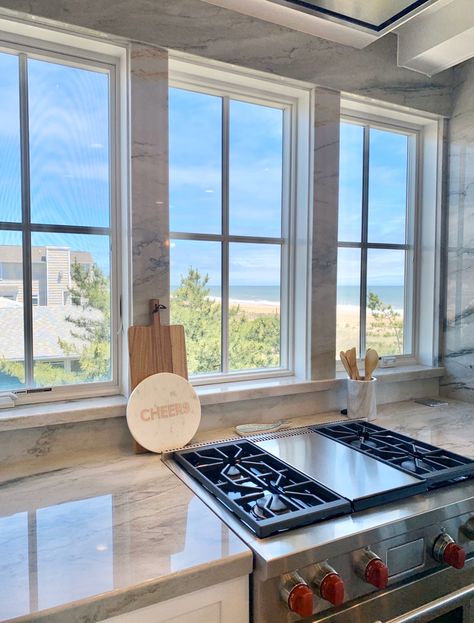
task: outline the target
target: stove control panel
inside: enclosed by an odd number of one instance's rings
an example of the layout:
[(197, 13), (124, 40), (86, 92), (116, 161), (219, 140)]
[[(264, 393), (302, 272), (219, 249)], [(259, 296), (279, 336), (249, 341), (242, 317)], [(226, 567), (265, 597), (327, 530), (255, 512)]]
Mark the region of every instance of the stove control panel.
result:
[(447, 564), (456, 569), (462, 569), (464, 566), (466, 558), (466, 551), (459, 545), (455, 541), (448, 533), (442, 532), (436, 539), (433, 545), (433, 558), (439, 562)]
[(345, 594), (344, 583), (339, 574), (326, 561), (313, 566), (314, 574), (312, 579), (312, 583), (316, 588), (317, 594), (323, 599), (335, 606), (339, 606), (343, 603)]

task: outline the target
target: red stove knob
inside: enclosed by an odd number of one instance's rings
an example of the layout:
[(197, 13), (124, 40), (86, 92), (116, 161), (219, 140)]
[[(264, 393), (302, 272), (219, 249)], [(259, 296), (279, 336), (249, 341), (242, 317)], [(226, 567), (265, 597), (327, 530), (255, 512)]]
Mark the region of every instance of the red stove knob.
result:
[(303, 618), (309, 617), (313, 612), (313, 602), (314, 592), (308, 585), (302, 576), (296, 571), (281, 576), (280, 593), (282, 599), (287, 605), (289, 610), (297, 614)]
[(364, 577), (365, 581), (371, 584), (377, 588), (382, 590), (386, 588), (388, 583), (388, 579), (389, 573), (388, 567), (378, 558), (373, 558), (367, 565), (365, 569)]
[(328, 601), (335, 606), (338, 606), (342, 604), (344, 600), (344, 583), (337, 572), (326, 562), (315, 564), (314, 571), (314, 576), (312, 582), (316, 587), (319, 594), (323, 599)]
[(451, 566), (456, 569), (462, 569), (464, 566), (466, 558), (466, 553), (464, 549), (459, 545), (455, 543), (448, 543), (444, 550), (443, 557), (443, 562)]
[(464, 567), (466, 557), (466, 553), (464, 549), (454, 541), (454, 540), (448, 533), (442, 532), (435, 541), (433, 547), (433, 557), (439, 562), (445, 563), (457, 569), (460, 569)]
[(291, 611), (303, 618), (309, 617), (313, 612), (313, 591), (305, 584), (299, 584), (292, 589), (288, 597), (288, 606)]
[(338, 606), (342, 604), (344, 600), (344, 582), (337, 573), (329, 573), (322, 581), (320, 585), (320, 593), (321, 597), (336, 606)]

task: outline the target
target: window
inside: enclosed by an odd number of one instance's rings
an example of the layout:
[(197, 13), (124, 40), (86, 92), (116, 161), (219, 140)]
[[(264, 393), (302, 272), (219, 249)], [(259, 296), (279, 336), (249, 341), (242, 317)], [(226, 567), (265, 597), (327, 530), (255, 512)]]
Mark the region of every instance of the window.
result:
[(340, 157), (337, 308), (337, 353), (354, 345), (363, 356), (367, 347), (375, 348), (381, 355), (412, 355), (414, 351), (413, 337), (414, 297), (413, 289), (414, 271), (414, 232), (417, 137), (416, 131), (375, 123), (346, 119), (340, 125)]
[[(2, 118), (0, 122), (0, 265), (2, 269), (0, 288), (0, 390), (33, 390), (66, 386), (69, 393), (90, 394), (117, 386), (117, 311), (118, 305), (116, 249), (115, 168), (115, 85), (116, 61), (108, 57), (102, 62), (94, 52), (94, 60), (86, 60), (87, 53), (69, 48), (65, 51), (43, 52), (22, 43), (21, 47), (3, 47), (0, 53), (0, 90), (2, 102)], [(72, 368), (68, 363), (72, 360), (79, 362)]]
[[(198, 71), (193, 67), (194, 74), (176, 71), (171, 73), (169, 99), (170, 206), (171, 322), (185, 325), (189, 373), (195, 376), (229, 378), (234, 375), (267, 375), (287, 373), (293, 368), (293, 352), (290, 346), (293, 328), (289, 302), (293, 291), (293, 273), (291, 219), (297, 208), (290, 176), (296, 146), (295, 125), (303, 107), (293, 89), (280, 84), (274, 89), (263, 81), (210, 69), (197, 78)], [(307, 197), (301, 191), (300, 200), (303, 205)], [(302, 156), (301, 171), (308, 164)], [(180, 64), (171, 62), (172, 68)]]

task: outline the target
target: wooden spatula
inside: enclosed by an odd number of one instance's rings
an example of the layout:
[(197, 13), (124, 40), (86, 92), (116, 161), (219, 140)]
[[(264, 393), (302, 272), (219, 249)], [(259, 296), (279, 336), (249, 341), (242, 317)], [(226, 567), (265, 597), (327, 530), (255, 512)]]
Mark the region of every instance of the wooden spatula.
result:
[(356, 348), (354, 347), (346, 351), (345, 355), (351, 370), (351, 378), (354, 380), (360, 380), (359, 371), (357, 365)]
[(344, 352), (345, 351), (340, 351), (340, 358), (347, 373), (350, 379), (351, 377), (352, 379), (352, 372), (348, 361)]
[(376, 350), (370, 348), (366, 351), (365, 362), (365, 375), (364, 380), (367, 381), (371, 380), (373, 373), (379, 362), (379, 356)]

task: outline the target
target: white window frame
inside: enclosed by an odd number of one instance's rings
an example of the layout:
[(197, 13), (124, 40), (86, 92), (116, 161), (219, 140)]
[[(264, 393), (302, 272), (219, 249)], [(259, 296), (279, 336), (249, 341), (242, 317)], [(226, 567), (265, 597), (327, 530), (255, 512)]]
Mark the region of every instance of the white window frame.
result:
[[(247, 242), (261, 244), (281, 244), (281, 338), (281, 367), (275, 368), (228, 372), (224, 367), (223, 372), (195, 375), (191, 377), (193, 384), (200, 385), (265, 378), (291, 376), (298, 373), (305, 377), (307, 370), (297, 369), (303, 367), (308, 359), (307, 354), (306, 310), (308, 293), (307, 256), (309, 245), (307, 222), (310, 198), (309, 179), (310, 109), (311, 87), (295, 81), (273, 78), (261, 73), (202, 59), (184, 54), (171, 53), (169, 63), (169, 88), (178, 88), (223, 97), (224, 115), (223, 127), (228, 126), (226, 118), (229, 98), (279, 108), (284, 111), (284, 123), (282, 227), (282, 238), (267, 238), (256, 236), (228, 235), (228, 206), (223, 192), (223, 228), (220, 234), (204, 234), (177, 232), (170, 232), (170, 239), (215, 241), (222, 243), (225, 250), (231, 242)], [(228, 356), (226, 328), (228, 301), (223, 301), (222, 328), (222, 362), (226, 361)], [(228, 255), (224, 250), (221, 270), (223, 292), (228, 294)], [(225, 157), (226, 136), (224, 132), (223, 139)], [(302, 326), (300, 321), (302, 314), (305, 318)], [(302, 305), (295, 306), (295, 299)], [(305, 267), (304, 271), (299, 269), (300, 265)]]
[[(122, 394), (124, 380), (122, 314), (125, 298), (128, 303), (127, 267), (123, 266), (121, 250), (124, 238), (123, 228), (127, 223), (128, 204), (127, 200), (128, 166), (124, 157), (126, 134), (126, 75), (128, 59), (127, 47), (89, 36), (79, 36), (54, 28), (38, 26), (30, 22), (0, 18), (0, 51), (15, 54), (20, 60), (20, 140), (22, 144), (22, 205), (25, 205), (25, 194), (29, 191), (28, 166), (24, 161), (28, 153), (27, 136), (22, 128), (26, 127), (27, 117), (25, 84), (21, 84), (26, 78), (26, 57), (54, 61), (72, 66), (103, 72), (109, 74), (110, 164), (110, 226), (106, 228), (65, 226), (44, 227), (25, 223), (25, 207), (22, 208), (22, 219), (20, 223), (4, 223), (0, 229), (27, 232), (31, 245), (31, 234), (41, 231), (50, 231), (60, 233), (105, 233), (110, 236), (111, 245), (110, 258), (111, 290), (111, 355), (112, 365), (110, 381), (97, 383), (83, 383), (51, 387), (29, 388), (13, 390), (17, 397), (16, 405)], [(27, 356), (32, 364), (32, 312), (24, 311), (25, 330), (31, 339), (25, 339), (25, 373)], [(28, 284), (31, 277), (31, 269), (27, 266), (22, 270), (26, 289), (32, 289)], [(24, 255), (24, 259), (28, 257), (28, 249)]]
[[(396, 366), (419, 364), (433, 366), (438, 364), (439, 348), (439, 311), (441, 271), (440, 262), (443, 148), (444, 119), (440, 116), (411, 110), (404, 107), (376, 101), (344, 93), (341, 102), (341, 122), (345, 121), (401, 133), (409, 136), (408, 182), (407, 197), (406, 245), (369, 244), (368, 248), (407, 248), (405, 263), (404, 340), (411, 340), (411, 352), (396, 356)], [(341, 243), (338, 239), (338, 247), (355, 246)], [(338, 360), (337, 370), (342, 371), (342, 365)]]

